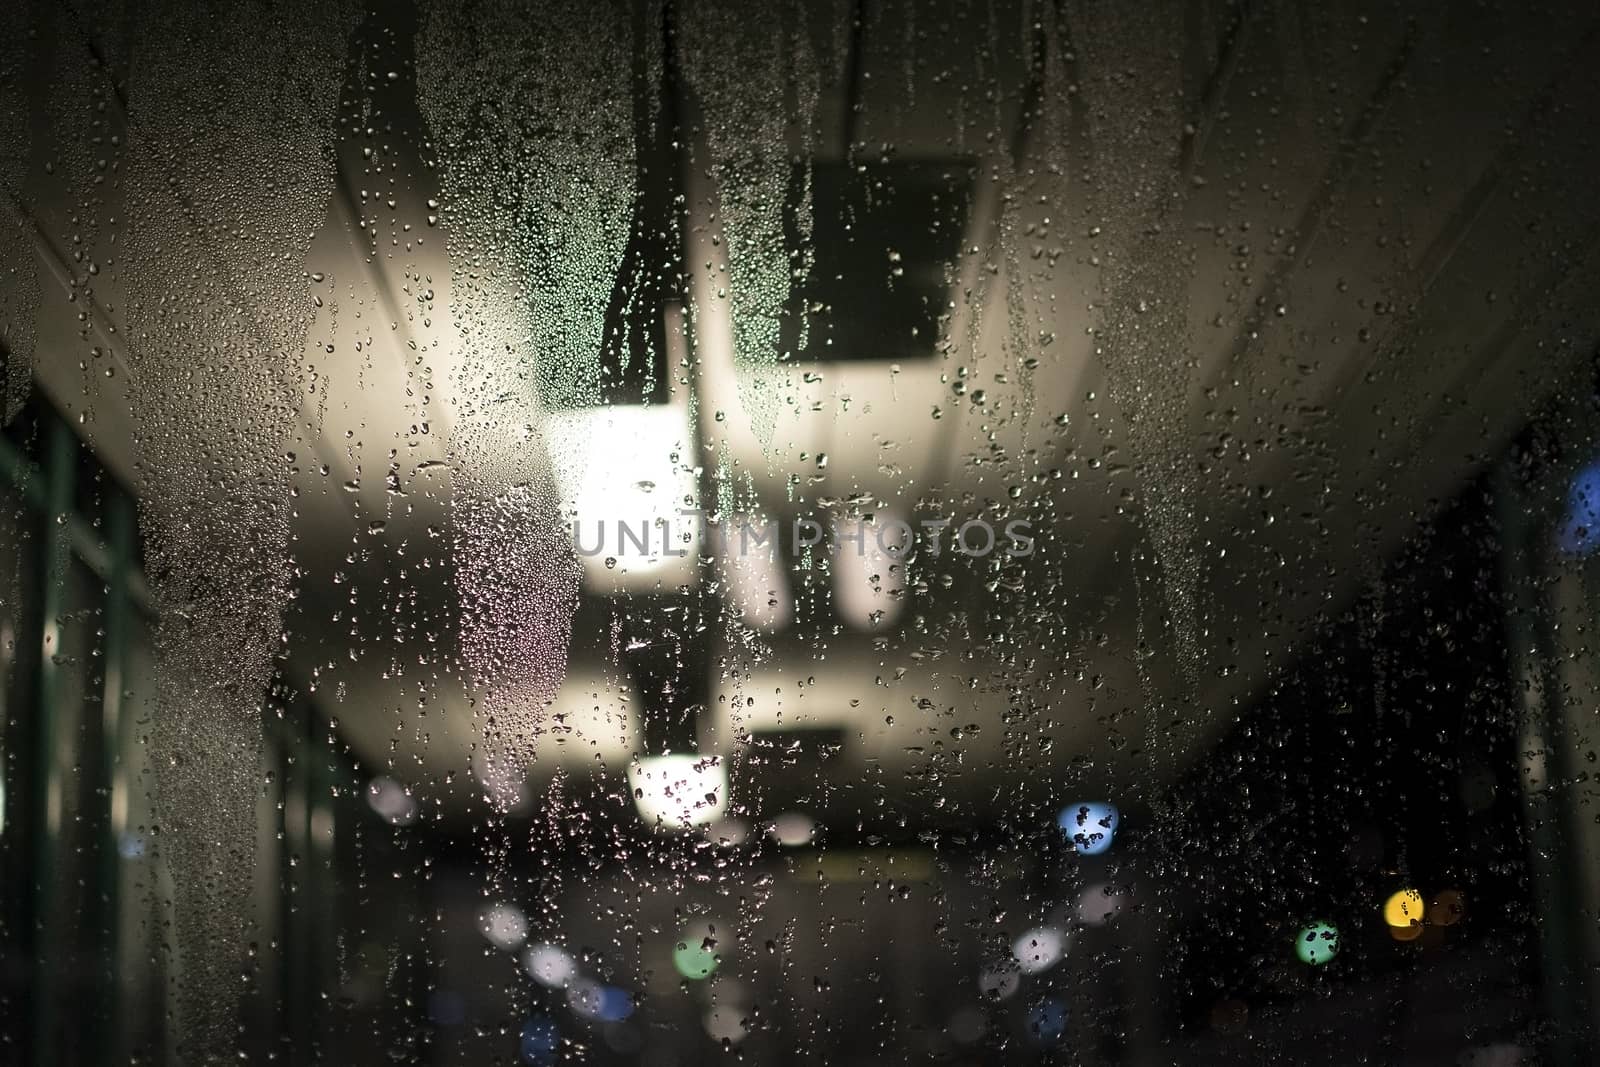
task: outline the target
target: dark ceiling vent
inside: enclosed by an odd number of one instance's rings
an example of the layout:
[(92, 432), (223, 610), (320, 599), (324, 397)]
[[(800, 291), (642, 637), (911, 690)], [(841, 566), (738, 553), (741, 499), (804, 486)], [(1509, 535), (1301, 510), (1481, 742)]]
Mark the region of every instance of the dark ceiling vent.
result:
[(977, 170), (971, 158), (938, 158), (854, 164), (843, 161), (813, 161), (809, 167), (812, 192), (812, 234), (808, 245), (800, 225), (806, 166), (797, 163), (791, 182), (786, 224), (790, 249), (810, 248), (812, 260), (805, 285), (795, 287), (783, 325), (782, 348), (789, 359), (800, 361), (872, 360), (903, 361), (933, 356), (950, 280), (971, 209)]

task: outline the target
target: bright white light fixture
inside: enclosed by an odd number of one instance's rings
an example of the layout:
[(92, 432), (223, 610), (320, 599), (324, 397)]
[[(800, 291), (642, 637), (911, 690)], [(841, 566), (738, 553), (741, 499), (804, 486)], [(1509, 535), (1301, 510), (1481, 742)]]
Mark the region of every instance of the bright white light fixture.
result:
[(639, 757), (628, 768), (628, 782), (641, 818), (654, 827), (663, 830), (681, 830), (714, 822), (724, 814), (728, 806), (729, 787), (726, 767), (719, 756), (700, 754), (669, 754)]
[(563, 517), (582, 563), (587, 586), (599, 591), (694, 583), (697, 576), (699, 517), (680, 513), (698, 507), (693, 445), (686, 409), (678, 404), (657, 405), (615, 405), (551, 413), (546, 430), (547, 450), (562, 498)]

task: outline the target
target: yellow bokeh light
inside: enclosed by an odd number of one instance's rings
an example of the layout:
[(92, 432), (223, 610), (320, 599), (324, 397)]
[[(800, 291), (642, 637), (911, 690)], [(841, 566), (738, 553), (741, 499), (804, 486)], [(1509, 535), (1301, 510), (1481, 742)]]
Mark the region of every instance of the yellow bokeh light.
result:
[(1421, 924), (1425, 914), (1425, 906), (1423, 898), (1418, 889), (1406, 888), (1393, 893), (1383, 905), (1383, 914), (1386, 924), (1393, 928), (1407, 928)]

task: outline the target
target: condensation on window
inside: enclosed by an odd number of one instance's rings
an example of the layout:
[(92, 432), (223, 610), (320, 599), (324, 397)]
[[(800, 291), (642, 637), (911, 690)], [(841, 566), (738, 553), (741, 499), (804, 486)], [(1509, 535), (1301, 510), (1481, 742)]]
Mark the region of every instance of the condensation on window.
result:
[(903, 1062), (1583, 1064), (1594, 1061), (1596, 911), (1591, 588), (1597, 535), (1596, 14), (1571, 8), (982, 0), (598, 0), (17, 1), (0, 14), (0, 709), (0, 1059), (24, 1063), (494, 1063)]

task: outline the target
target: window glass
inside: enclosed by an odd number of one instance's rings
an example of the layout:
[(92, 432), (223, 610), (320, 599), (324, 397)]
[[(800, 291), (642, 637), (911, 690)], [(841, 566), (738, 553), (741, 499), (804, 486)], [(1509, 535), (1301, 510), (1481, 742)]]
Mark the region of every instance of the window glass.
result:
[(1600, 478), (1596, 13), (1585, 6), (987, 0), (402, 0), (14, 1), (0, 17), (0, 1062), (115, 1063), (913, 1063), (1590, 1065), (1600, 1050), (1600, 818), (1593, 809)]

